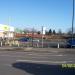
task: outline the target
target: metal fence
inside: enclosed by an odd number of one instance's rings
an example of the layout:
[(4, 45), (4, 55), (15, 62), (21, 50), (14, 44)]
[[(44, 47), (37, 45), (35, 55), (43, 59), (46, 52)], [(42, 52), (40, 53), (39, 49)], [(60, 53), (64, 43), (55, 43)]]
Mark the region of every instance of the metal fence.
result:
[(29, 47), (42, 48), (65, 48), (66, 46), (66, 40), (60, 40), (62, 41), (54, 40), (50, 40), (46, 39), (45, 41), (45, 38), (42, 42), (42, 39), (34, 39), (29, 41), (23, 42), (16, 40), (14, 44), (11, 45), (14, 46), (25, 47)]
[(0, 40), (0, 46), (7, 46), (20, 47), (28, 47), (41, 48), (65, 48), (66, 46), (66, 40), (64, 39), (42, 39), (44, 40), (35, 38), (33, 39), (31, 38), (30, 40), (26, 41), (22, 42), (24, 41), (19, 41), (18, 39), (14, 40), (15, 39), (10, 39)]

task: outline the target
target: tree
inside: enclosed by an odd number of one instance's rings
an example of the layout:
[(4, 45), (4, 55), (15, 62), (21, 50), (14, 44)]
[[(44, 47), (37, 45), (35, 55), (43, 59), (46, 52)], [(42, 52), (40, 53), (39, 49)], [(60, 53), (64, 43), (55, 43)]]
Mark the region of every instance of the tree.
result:
[(42, 32), (38, 31), (37, 34), (40, 34)]
[(23, 33), (25, 34), (26, 32), (24, 28), (22, 32)]
[[(72, 35), (72, 28), (68, 28), (67, 33), (68, 35)], [(75, 27), (74, 26), (73, 31), (74, 29), (73, 34), (75, 34)]]
[(50, 36), (52, 34), (52, 30), (50, 28), (49, 33)]
[(70, 35), (72, 34), (72, 31), (68, 31), (67, 34)]
[(53, 34), (56, 34), (56, 32), (57, 31), (53, 30)]
[(49, 33), (50, 32), (46, 31), (46, 35), (49, 35)]
[(58, 35), (62, 35), (62, 30), (60, 28), (58, 31)]

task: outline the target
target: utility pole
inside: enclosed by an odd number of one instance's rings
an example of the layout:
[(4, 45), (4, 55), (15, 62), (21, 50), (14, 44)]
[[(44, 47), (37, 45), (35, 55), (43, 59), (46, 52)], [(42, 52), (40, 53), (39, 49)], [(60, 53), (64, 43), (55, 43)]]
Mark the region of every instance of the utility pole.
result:
[(43, 47), (43, 25), (42, 27), (42, 49)]
[(33, 44), (34, 34), (34, 26), (32, 29), (32, 46), (33, 48)]
[(73, 41), (73, 37), (74, 27), (74, 0), (73, 1), (73, 8), (72, 6), (73, 10), (72, 19), (72, 39)]

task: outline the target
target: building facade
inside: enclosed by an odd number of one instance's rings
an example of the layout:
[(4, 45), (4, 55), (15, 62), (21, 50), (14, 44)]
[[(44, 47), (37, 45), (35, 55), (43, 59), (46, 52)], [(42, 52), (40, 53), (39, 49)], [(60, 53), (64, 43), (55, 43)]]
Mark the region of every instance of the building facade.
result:
[(1, 24), (0, 25), (0, 38), (13, 38), (14, 36), (14, 27), (12, 26)]

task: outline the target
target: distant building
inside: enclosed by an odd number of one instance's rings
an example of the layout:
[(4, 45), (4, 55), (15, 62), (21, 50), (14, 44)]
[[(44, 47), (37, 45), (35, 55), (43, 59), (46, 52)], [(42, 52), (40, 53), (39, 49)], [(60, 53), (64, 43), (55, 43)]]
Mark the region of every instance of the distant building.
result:
[(14, 27), (12, 26), (1, 24), (0, 25), (0, 37), (3, 38), (13, 38), (14, 36)]

